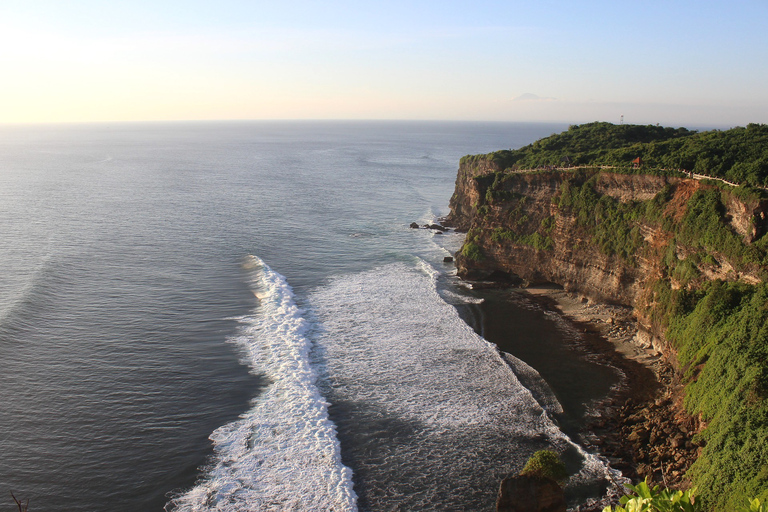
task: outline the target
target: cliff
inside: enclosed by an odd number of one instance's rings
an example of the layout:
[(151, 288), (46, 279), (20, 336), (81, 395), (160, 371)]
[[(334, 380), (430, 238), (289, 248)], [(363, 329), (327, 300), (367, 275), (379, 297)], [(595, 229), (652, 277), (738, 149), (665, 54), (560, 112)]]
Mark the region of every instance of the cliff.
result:
[[(763, 281), (765, 267), (742, 259), (742, 252), (686, 245), (679, 225), (686, 217), (693, 197), (710, 191), (718, 195), (722, 209), (720, 223), (748, 246), (768, 230), (768, 200), (757, 197), (744, 197), (719, 189), (714, 183), (678, 177), (618, 173), (598, 170), (519, 172), (501, 170), (490, 158), (464, 157), (460, 166), (446, 224), (468, 232), (464, 247), (455, 257), (460, 277), (472, 280), (496, 279), (533, 284), (554, 283), (599, 301), (634, 306), (643, 325), (656, 336), (663, 337), (663, 332), (644, 315), (653, 303), (653, 295), (648, 293), (654, 282), (667, 278), (672, 288), (700, 286), (704, 280), (742, 281), (753, 284)], [(695, 273), (693, 277), (673, 272), (682, 260)]]
[[(695, 485), (706, 486), (708, 503), (727, 510), (728, 495), (747, 488), (754, 497), (768, 490), (768, 448), (757, 448), (749, 443), (759, 442), (768, 447), (768, 328), (762, 330), (768, 316), (745, 304), (760, 301), (768, 275), (768, 200), (761, 190), (734, 188), (712, 181), (685, 178), (676, 173), (654, 175), (594, 169), (523, 171), (507, 168), (497, 154), (464, 157), (461, 162), (446, 224), (467, 232), (465, 244), (455, 257), (460, 277), (472, 280), (497, 280), (520, 284), (554, 283), (598, 301), (631, 306), (646, 336), (676, 367), (686, 386), (686, 408), (706, 425), (718, 425), (704, 430), (701, 444), (709, 442), (691, 473)], [(753, 430), (746, 434), (736, 432), (738, 421), (749, 421)], [(729, 341), (733, 329), (742, 329), (745, 334), (737, 341)], [(731, 409), (738, 401), (752, 400), (738, 411)], [(735, 470), (745, 456), (751, 462)], [(703, 341), (702, 328), (711, 330)], [(718, 475), (726, 465), (731, 473)], [(713, 397), (711, 387), (716, 387), (718, 395)]]

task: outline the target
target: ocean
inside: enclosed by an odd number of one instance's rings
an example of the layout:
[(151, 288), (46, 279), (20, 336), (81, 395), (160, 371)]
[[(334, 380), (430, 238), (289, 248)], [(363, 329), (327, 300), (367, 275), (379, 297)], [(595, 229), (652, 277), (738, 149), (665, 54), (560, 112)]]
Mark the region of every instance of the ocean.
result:
[(564, 455), (574, 476), (568, 486), (572, 495), (586, 496), (602, 490), (610, 471), (599, 457), (584, 452), (561, 428), (564, 413), (579, 416), (612, 382), (608, 375), (597, 391), (568, 393), (594, 369), (587, 363), (550, 386), (544, 379), (558, 363), (575, 359), (566, 346), (577, 333), (554, 317), (513, 301), (502, 306), (507, 324), (495, 337), (510, 338), (510, 355), (483, 337), (485, 297), (462, 286), (444, 258), (459, 249), (463, 234), (409, 228), (409, 223), (429, 224), (447, 213), (459, 159), (464, 155), (518, 147), (567, 128), (563, 125), (508, 123), (272, 121), (0, 126), (0, 394), (0, 495), (30, 499), (29, 511), (277, 511), (492, 510), (500, 478), (519, 469), (534, 451), (548, 447)]

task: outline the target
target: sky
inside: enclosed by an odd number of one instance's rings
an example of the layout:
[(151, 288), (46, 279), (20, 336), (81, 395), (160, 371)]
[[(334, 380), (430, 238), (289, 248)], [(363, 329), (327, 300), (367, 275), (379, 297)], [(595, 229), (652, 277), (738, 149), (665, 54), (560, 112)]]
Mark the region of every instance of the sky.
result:
[(340, 0), (308, 1), (262, 0), (0, 0), (0, 123), (24, 123), (240, 119), (395, 119), (568, 122), (604, 121), (662, 125), (725, 127), (768, 122), (768, 0), (697, 1), (655, 0), (570, 1)]

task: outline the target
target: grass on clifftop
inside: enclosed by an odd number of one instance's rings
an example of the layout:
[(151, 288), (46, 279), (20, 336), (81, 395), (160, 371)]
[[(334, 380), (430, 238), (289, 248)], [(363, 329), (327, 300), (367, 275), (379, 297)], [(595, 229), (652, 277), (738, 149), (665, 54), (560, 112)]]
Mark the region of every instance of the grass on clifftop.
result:
[(630, 170), (634, 159), (640, 157), (643, 163), (641, 169), (635, 172), (653, 173), (663, 169), (670, 171), (681, 169), (724, 179), (737, 183), (755, 186), (768, 186), (768, 125), (753, 124), (724, 131), (695, 132), (684, 128), (632, 125), (618, 125), (602, 122), (596, 122), (580, 125), (573, 125), (567, 131), (544, 138), (517, 150), (504, 150), (484, 155), (467, 156), (461, 159), (463, 164), (473, 164), (481, 159), (491, 160), (501, 168), (533, 169), (545, 166), (579, 165), (612, 166)]

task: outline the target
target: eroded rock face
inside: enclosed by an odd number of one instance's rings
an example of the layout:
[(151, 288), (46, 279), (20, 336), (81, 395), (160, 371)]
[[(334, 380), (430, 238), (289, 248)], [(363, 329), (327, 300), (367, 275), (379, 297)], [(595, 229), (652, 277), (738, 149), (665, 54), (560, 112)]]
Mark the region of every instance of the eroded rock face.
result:
[(598, 193), (610, 196), (619, 201), (625, 203), (631, 201), (646, 201), (654, 198), (667, 184), (678, 182), (679, 179), (660, 176), (640, 175), (628, 175), (612, 173), (604, 173), (599, 176), (595, 188)]
[[(498, 198), (489, 200), (488, 189), (496, 178), (493, 170), (488, 170), (488, 165), (471, 169), (461, 168), (455, 193), (451, 203), (452, 211), (445, 223), (467, 230), (482, 252), (482, 259), (472, 259), (461, 253), (457, 255), (457, 266), (461, 277), (474, 280), (484, 279), (500, 271), (532, 284), (551, 282), (559, 284), (568, 290), (578, 290), (597, 300), (633, 305), (644, 280), (653, 269), (649, 263), (640, 259), (638, 266), (628, 265), (617, 256), (606, 256), (577, 225), (576, 219), (559, 211), (553, 200), (568, 175), (558, 172), (530, 173), (513, 174), (506, 178)], [(603, 192), (621, 201), (634, 201), (654, 196), (675, 178), (631, 175), (627, 176), (601, 175), (597, 182)], [(508, 240), (493, 240), (494, 230), (510, 230), (520, 233), (535, 233), (546, 219), (551, 219), (552, 225), (548, 233), (553, 245), (545, 250)], [(654, 228), (648, 227), (649, 237)]]
[(501, 483), (497, 500), (496, 512), (566, 512), (566, 505), (563, 490), (555, 481), (543, 477), (524, 475), (518, 475), (503, 479)]
[(746, 203), (734, 197), (729, 197), (725, 205), (728, 218), (732, 228), (741, 235), (746, 243), (751, 243), (764, 234), (768, 229), (768, 201), (762, 201), (754, 203)]
[(461, 231), (465, 231), (469, 229), (476, 213), (476, 206), (480, 200), (480, 190), (474, 178), (485, 176), (502, 170), (498, 165), (486, 160), (482, 160), (476, 163), (461, 162), (457, 176), (454, 193), (450, 200), (449, 205), (451, 212), (444, 222), (445, 225), (453, 227)]
[[(590, 171), (582, 173), (553, 171), (541, 172), (523, 172), (503, 171), (493, 162), (480, 157), (469, 157), (462, 160), (458, 173), (455, 192), (450, 202), (451, 212), (444, 223), (468, 232), (465, 247), (455, 256), (459, 277), (471, 280), (482, 280), (502, 277), (508, 282), (527, 284), (555, 283), (598, 301), (633, 306), (642, 325), (652, 336), (662, 337), (660, 330), (641, 314), (654, 303), (652, 284), (660, 279), (672, 279), (671, 288), (682, 286), (662, 268), (673, 234), (638, 220), (636, 225), (644, 241), (632, 258), (608, 255), (593, 241), (593, 236), (568, 208), (559, 208), (558, 198), (565, 181), (593, 179), (595, 192), (624, 203), (651, 200), (661, 191), (670, 194), (663, 214), (674, 222), (680, 222), (685, 216), (689, 199), (698, 191), (714, 185), (686, 178)], [(744, 201), (734, 194), (724, 194), (726, 221), (749, 244), (768, 229), (768, 201)], [(722, 254), (713, 253), (707, 262), (697, 262), (699, 272), (703, 279), (741, 280), (748, 283), (759, 282), (759, 275), (745, 267), (737, 272)], [(691, 251), (678, 245), (674, 247), (675, 257), (682, 262)]]

